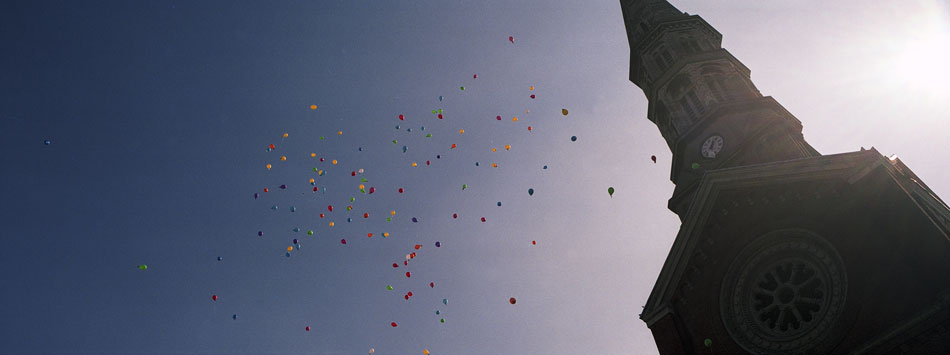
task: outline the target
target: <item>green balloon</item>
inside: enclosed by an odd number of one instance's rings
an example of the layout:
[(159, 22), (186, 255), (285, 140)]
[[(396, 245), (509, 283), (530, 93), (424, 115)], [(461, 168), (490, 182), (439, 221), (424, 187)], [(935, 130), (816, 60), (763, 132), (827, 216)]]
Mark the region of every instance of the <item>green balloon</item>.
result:
[(393, 144), (397, 144), (398, 141), (397, 140), (393, 140), (392, 142)]
[(445, 319), (443, 317), (441, 320), (440, 318), (440, 323), (445, 323)]
[(463, 184), (462, 186), (462, 190), (465, 190), (467, 188), (467, 184)]
[(696, 163), (692, 163), (691, 168), (695, 170), (695, 169), (699, 169), (700, 168), (700, 164)]
[[(354, 202), (355, 201), (355, 197), (351, 197), (350, 200), (350, 202)], [(362, 189), (361, 190), (362, 192)]]
[(141, 270), (145, 270), (147, 269), (147, 265), (146, 264), (142, 264), (137, 267)]
[(426, 135), (426, 138), (431, 138), (432, 136), (432, 134), (430, 133)]
[(711, 347), (712, 343), (712, 340), (708, 338), (707, 337), (704, 341), (704, 345), (707, 347)]
[(391, 285), (387, 285), (386, 288), (388, 290), (393, 290), (393, 287)]
[(314, 235), (314, 231), (312, 230), (310, 230), (306, 233), (308, 233), (308, 235)]
[(391, 217), (387, 217), (386, 220), (387, 222), (391, 222)]
[(466, 89), (464, 88), (466, 87), (462, 86), (459, 88), (463, 91)]
[(612, 194), (613, 195), (615, 191), (614, 187), (609, 187), (607, 191), (608, 191), (608, 193), (612, 198)]

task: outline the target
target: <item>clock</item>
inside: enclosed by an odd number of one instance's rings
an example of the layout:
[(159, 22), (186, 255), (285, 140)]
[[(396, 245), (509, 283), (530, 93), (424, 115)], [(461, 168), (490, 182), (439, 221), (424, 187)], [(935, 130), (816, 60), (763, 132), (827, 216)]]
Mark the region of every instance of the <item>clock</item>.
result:
[(714, 135), (707, 138), (703, 144), (701, 149), (701, 153), (703, 157), (713, 159), (721, 152), (724, 142), (723, 138), (718, 135)]

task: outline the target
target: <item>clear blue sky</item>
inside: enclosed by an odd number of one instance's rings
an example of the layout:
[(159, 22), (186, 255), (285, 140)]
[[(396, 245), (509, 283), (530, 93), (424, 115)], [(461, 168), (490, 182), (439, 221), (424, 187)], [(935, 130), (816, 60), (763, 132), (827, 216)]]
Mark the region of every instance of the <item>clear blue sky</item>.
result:
[[(628, 50), (619, 2), (541, 1), (277, 1), (5, 1), (0, 4), (0, 178), (0, 352), (264, 352), (414, 354), (498, 354), (657, 353), (650, 331), (638, 317), (680, 224), (665, 207), (674, 185), (669, 181), (670, 151), (645, 115), (647, 102), (641, 91), (627, 80)], [(945, 200), (950, 194), (948, 72), (932, 65), (950, 54), (932, 48), (948, 43), (948, 4), (934, 0), (901, 2), (674, 1), (679, 10), (701, 15), (724, 35), (723, 46), (748, 66), (759, 89), (779, 101), (803, 122), (805, 138), (824, 155), (874, 146), (884, 154), (897, 154)], [(358, 192), (361, 177), (376, 190), (372, 195)], [(295, 237), (301, 248), (284, 256)], [(324, 191), (313, 193), (310, 178)], [(405, 254), (418, 253), (406, 267)], [(442, 108), (444, 120), (430, 112)]]

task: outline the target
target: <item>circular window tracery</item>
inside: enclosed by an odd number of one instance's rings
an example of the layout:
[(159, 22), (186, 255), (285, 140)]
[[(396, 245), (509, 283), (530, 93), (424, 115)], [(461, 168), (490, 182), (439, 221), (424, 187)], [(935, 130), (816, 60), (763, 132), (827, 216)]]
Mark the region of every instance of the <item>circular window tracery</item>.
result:
[(834, 247), (824, 239), (809, 231), (797, 229), (787, 229), (768, 233), (757, 239), (741, 251), (730, 266), (723, 281), (720, 298), (721, 316), (728, 331), (734, 340), (745, 349), (754, 353), (792, 353), (817, 350), (840, 315), (846, 296), (847, 282), (844, 264)]

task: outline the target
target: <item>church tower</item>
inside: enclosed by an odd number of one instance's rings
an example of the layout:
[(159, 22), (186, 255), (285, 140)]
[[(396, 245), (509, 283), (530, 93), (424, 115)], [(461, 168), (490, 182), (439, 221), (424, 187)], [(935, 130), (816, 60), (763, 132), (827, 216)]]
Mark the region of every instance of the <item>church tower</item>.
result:
[(683, 223), (641, 316), (653, 333), (660, 353), (920, 353), (950, 349), (950, 209), (897, 157), (885, 158), (873, 149), (833, 155), (821, 155), (803, 139), (801, 122), (771, 97), (762, 95), (751, 80), (750, 70), (721, 46), (721, 34), (699, 16), (683, 13), (664, 0), (620, 0), (631, 53), (629, 79), (643, 90), (649, 102), (647, 116), (658, 128), (673, 154), (670, 177), (676, 187), (667, 207), (679, 216)]

